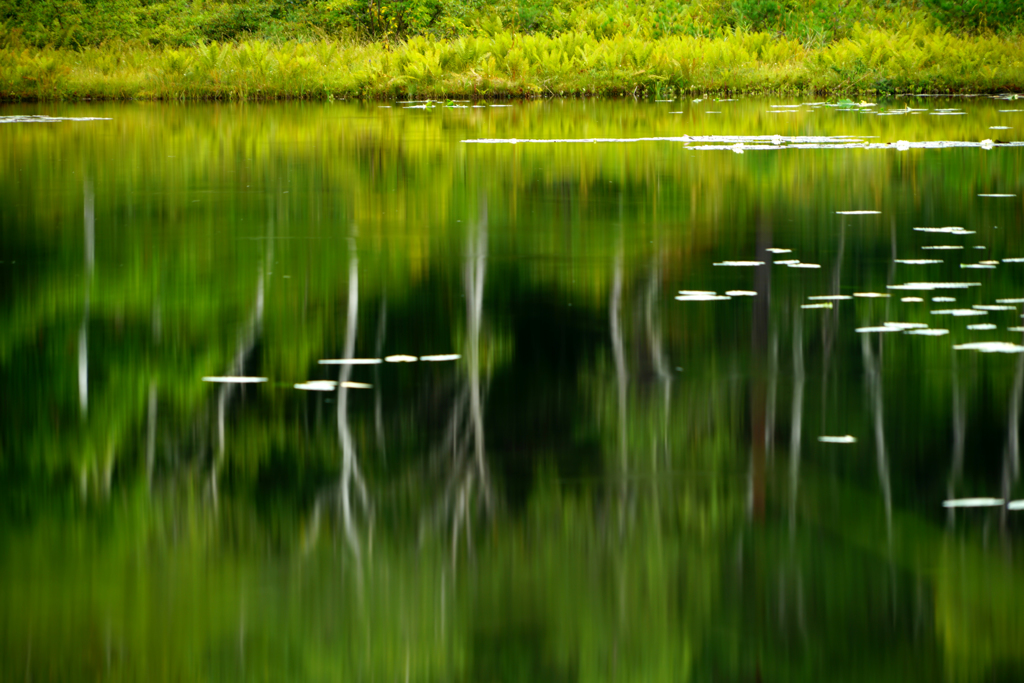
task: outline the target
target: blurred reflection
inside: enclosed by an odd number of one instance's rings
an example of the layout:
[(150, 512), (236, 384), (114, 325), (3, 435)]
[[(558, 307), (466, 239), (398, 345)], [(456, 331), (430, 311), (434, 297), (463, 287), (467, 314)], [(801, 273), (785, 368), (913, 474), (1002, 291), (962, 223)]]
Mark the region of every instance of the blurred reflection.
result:
[[(708, 133), (701, 103), (544, 102), (497, 108), (380, 109), (370, 105), (119, 107), (108, 128), (56, 127), (0, 131), (0, 375), (6, 398), (0, 417), (0, 680), (57, 680), (816, 681), (841, 674), (855, 680), (983, 680), (1020, 678), (1021, 603), (1016, 496), (1024, 360), (952, 349), (954, 345), (1011, 339), (1024, 240), (1018, 204), (973, 201), (1024, 176), (1024, 158), (1012, 150), (930, 150), (864, 154), (826, 150), (698, 152), (667, 144), (465, 145), (458, 141), (483, 137), (627, 138)], [(828, 108), (767, 118), (765, 101), (716, 102), (733, 134), (781, 135), (816, 126), (866, 138), (960, 139), (1002, 118), (981, 99), (965, 117), (886, 117)], [(932, 297), (884, 297), (899, 282), (965, 283), (960, 263), (998, 261), (977, 286), (952, 289), (956, 310), (984, 310), (996, 329), (972, 330), (950, 318), (946, 336), (914, 335), (935, 321)], [(925, 264), (916, 258), (935, 236), (914, 227), (953, 225), (959, 248)], [(242, 374), (267, 379), (252, 386), (202, 381)], [(882, 214), (836, 215), (862, 206)]]
[(79, 398), (82, 415), (86, 415), (88, 408), (88, 354), (87, 329), (89, 317), (90, 301), (89, 297), (93, 282), (95, 262), (95, 222), (94, 193), (92, 183), (87, 178), (84, 183), (84, 232), (85, 274), (83, 314), (78, 339), (78, 378)]
[[(338, 439), (342, 454), (340, 479), (338, 484), (337, 505), (343, 523), (346, 539), (355, 558), (357, 567), (361, 567), (361, 544), (355, 526), (352, 501), (353, 487), (364, 515), (370, 515), (370, 505), (366, 485), (362, 475), (349, 424), (348, 399), (350, 379), (354, 365), (342, 364), (339, 374), (337, 394), (337, 421)], [(349, 242), (348, 299), (346, 328), (343, 359), (354, 359), (359, 299), (358, 258), (354, 236)]]
[[(273, 259), (273, 232), (271, 223), (268, 227), (268, 238), (266, 242), (266, 257), (257, 277), (255, 299), (248, 320), (239, 332), (234, 354), (223, 376), (229, 377), (244, 375), (244, 368), (251, 360), (261, 334), (263, 323), (265, 296), (265, 284)], [(220, 471), (223, 467), (226, 442), (226, 418), (231, 402), (241, 389), (239, 384), (231, 382), (221, 383), (217, 398), (217, 448), (210, 474), (210, 489), (215, 510), (218, 504), (218, 482)]]

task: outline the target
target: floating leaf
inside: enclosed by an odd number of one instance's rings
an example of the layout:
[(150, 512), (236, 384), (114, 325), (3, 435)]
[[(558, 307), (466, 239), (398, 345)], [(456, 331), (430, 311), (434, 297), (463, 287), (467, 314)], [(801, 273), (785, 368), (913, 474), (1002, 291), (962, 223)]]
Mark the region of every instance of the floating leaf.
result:
[(928, 325), (923, 323), (895, 322), (886, 322), (882, 324), (887, 327), (902, 331), (908, 330), (928, 328)]
[(974, 316), (987, 315), (987, 311), (983, 311), (972, 309), (944, 309), (942, 310), (937, 310), (931, 311), (931, 314), (936, 315), (950, 315), (954, 317), (969, 317)]
[(956, 345), (952, 348), (956, 350), (976, 350), (985, 353), (1019, 353), (1024, 352), (1024, 346), (1006, 342), (990, 341), (988, 342), (979, 342)]
[(1003, 505), (1003, 499), (995, 498), (985, 498), (980, 497), (976, 498), (947, 499), (943, 503), (943, 507), (948, 508), (963, 508), (986, 507), (998, 507)]
[(958, 235), (967, 235), (976, 234), (976, 231), (967, 230), (962, 227), (952, 226), (948, 226), (946, 227), (914, 227), (913, 230), (922, 232)]
[(717, 301), (730, 300), (730, 296), (724, 296), (713, 293), (695, 293), (691, 294), (682, 294), (675, 297), (675, 300), (680, 301)]
[(268, 378), (264, 377), (232, 376), (207, 376), (202, 378), (203, 382), (237, 384), (246, 384), (263, 383), (268, 381)]
[(887, 289), (898, 290), (925, 291), (944, 290), (953, 289), (966, 289), (972, 287), (980, 286), (982, 283), (974, 282), (912, 282), (899, 285), (888, 285)]
[(856, 442), (856, 438), (851, 435), (844, 435), (842, 436), (819, 436), (818, 441), (823, 443), (838, 444), (851, 444)]
[(295, 384), (293, 388), (306, 391), (318, 391), (325, 392), (334, 391), (338, 384), (336, 381), (328, 380), (314, 380), (301, 383)]

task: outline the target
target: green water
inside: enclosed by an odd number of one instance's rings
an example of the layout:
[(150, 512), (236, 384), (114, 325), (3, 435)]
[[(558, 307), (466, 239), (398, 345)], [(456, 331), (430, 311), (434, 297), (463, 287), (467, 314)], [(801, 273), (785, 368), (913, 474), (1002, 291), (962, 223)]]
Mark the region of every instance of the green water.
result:
[[(105, 120), (0, 123), (0, 680), (303, 681), (627, 681), (1018, 680), (1024, 673), (1024, 611), (1019, 430), (1024, 371), (1023, 341), (1024, 259), (1024, 148), (999, 144), (1022, 140), (1024, 105), (1006, 99), (921, 99), (850, 108), (755, 100), (656, 103), (556, 101), (473, 108), (354, 105), (44, 105), (0, 108), (0, 117), (32, 114)], [(441, 355), (457, 358), (340, 366), (319, 361)], [(911, 323), (949, 333), (856, 332), (888, 322)], [(987, 508), (943, 508), (946, 500), (982, 497), (1003, 501)], [(1004, 342), (1009, 354), (953, 347), (976, 342)], [(964, 288), (890, 289), (908, 283), (971, 283)], [(203, 380), (225, 375), (266, 379), (246, 386)], [(677, 301), (679, 290), (713, 291), (720, 297)], [(315, 380), (344, 383), (318, 392), (294, 387)], [(923, 149), (939, 140), (972, 146)]]

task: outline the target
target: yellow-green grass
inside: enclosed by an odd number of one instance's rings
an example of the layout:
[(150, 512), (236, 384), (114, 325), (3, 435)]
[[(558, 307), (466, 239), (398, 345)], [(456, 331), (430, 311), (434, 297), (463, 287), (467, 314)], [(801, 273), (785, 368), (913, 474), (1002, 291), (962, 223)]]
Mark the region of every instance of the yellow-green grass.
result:
[(76, 50), (68, 49), (8, 47), (0, 49), (0, 98), (7, 100), (110, 99), (218, 99), (245, 100), (419, 97), (432, 99), (615, 95), (672, 97), (681, 93), (781, 93), (812, 92), (826, 94), (944, 92), (948, 93), (1020, 91), (1024, 86), (1024, 37), (1013, 35), (957, 35), (919, 23), (900, 30), (855, 28), (848, 37), (816, 47), (768, 33), (740, 30), (715, 37), (671, 36), (655, 39), (619, 34), (603, 37), (575, 31), (553, 36), (505, 31), (449, 40), (432, 40), (420, 35), (401, 42), (247, 40), (176, 48), (148, 46), (142, 43), (112, 43)]

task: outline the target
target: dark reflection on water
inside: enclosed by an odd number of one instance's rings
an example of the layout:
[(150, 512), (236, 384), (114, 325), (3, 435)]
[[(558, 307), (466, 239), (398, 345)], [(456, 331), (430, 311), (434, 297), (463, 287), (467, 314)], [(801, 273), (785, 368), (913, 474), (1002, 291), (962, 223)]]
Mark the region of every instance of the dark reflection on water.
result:
[[(0, 444), (0, 667), (3, 680), (823, 680), (1010, 680), (1023, 674), (1018, 510), (1024, 355), (953, 348), (978, 342), (1022, 343), (1024, 152), (997, 143), (1019, 140), (1020, 115), (1004, 100), (924, 100), (894, 116), (906, 103), (774, 113), (767, 102), (540, 102), (502, 108), (413, 110), (367, 106), (53, 106), (0, 111), (112, 119), (0, 126), (0, 375), (4, 395)], [(677, 137), (683, 135), (849, 136), (893, 149), (693, 150), (684, 142), (485, 145), (469, 139)], [(896, 142), (988, 140), (993, 148), (905, 149)], [(910, 335), (911, 326), (949, 329), (945, 336)], [(261, 384), (202, 380), (224, 376), (266, 378)], [(971, 498), (998, 498), (994, 507), (959, 507)], [(970, 235), (913, 230), (960, 225)], [(911, 283), (978, 283), (965, 289)], [(963, 116), (930, 116), (955, 106)]]

